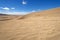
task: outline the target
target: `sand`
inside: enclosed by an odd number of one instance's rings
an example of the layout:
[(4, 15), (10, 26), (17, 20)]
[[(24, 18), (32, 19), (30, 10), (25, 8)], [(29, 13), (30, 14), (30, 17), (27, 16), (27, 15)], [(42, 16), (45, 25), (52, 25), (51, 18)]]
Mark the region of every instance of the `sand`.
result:
[[(23, 17), (17, 16), (18, 17), (14, 16), (13, 17), (11, 16), (3, 16), (6, 17), (5, 19), (2, 17), (0, 17), (0, 40), (60, 40), (60, 8), (57, 8), (55, 9), (46, 10), (41, 12), (36, 12), (22, 16)], [(5, 20), (8, 19), (10, 20)], [(9, 18), (7, 18), (7, 17), (8, 17)]]

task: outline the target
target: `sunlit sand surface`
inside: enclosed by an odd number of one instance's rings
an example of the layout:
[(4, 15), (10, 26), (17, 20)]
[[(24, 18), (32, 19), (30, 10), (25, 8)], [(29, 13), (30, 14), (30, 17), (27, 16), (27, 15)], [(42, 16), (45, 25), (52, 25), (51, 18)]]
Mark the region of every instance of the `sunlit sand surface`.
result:
[(5, 16), (0, 16), (0, 40), (60, 40), (60, 8), (55, 8), (57, 9), (52, 9), (43, 11), (41, 12), (37, 12), (29, 14), (22, 16), (15, 16), (9, 15), (11, 16), (3, 15)]

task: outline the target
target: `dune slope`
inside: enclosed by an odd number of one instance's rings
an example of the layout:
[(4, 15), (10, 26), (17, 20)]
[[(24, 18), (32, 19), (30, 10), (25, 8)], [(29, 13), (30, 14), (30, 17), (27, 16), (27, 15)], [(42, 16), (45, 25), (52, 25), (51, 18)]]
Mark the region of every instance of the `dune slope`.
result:
[[(17, 16), (19, 17), (14, 17), (13, 19), (6, 21), (7, 20), (1, 21), (0, 22), (0, 40), (60, 40), (60, 8), (55, 8), (57, 9), (46, 10), (41, 12), (37, 12), (26, 15), (22, 16), (23, 17)], [(12, 16), (8, 17), (8, 18), (12, 18), (10, 17)]]

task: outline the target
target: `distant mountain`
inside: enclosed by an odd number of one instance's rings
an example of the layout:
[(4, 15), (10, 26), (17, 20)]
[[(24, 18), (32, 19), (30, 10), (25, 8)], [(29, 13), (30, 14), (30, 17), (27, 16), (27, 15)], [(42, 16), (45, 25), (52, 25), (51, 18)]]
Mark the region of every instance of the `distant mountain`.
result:
[(0, 16), (4, 15), (8, 15), (6, 14), (4, 14), (0, 13)]

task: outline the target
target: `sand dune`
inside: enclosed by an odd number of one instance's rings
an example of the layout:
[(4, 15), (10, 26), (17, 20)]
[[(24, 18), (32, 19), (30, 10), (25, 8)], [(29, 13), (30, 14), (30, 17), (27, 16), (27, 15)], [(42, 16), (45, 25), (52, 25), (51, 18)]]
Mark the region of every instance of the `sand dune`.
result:
[[(5, 17), (1, 16), (0, 17), (0, 40), (60, 40), (60, 8), (56, 8), (54, 9), (46, 10), (41, 12), (37, 12), (29, 14), (22, 16), (16, 16), (18, 17), (14, 16), (3, 16)], [(4, 20), (6, 19), (11, 19), (9, 20)], [(3, 21), (1, 21), (2, 18)]]

